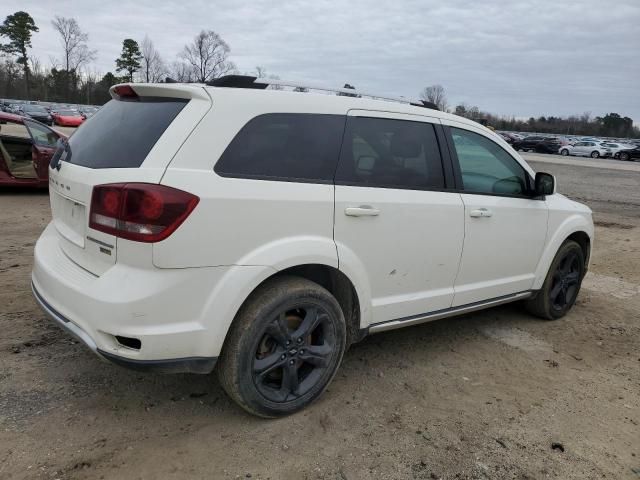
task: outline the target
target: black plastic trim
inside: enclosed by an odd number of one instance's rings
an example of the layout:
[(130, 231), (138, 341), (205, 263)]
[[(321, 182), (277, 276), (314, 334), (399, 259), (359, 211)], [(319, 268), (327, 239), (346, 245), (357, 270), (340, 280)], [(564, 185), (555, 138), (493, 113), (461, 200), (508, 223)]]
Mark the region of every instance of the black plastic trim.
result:
[(119, 366), (138, 371), (157, 373), (186, 373), (207, 374), (212, 372), (217, 361), (217, 357), (191, 357), (174, 359), (158, 360), (136, 360), (123, 357), (98, 349), (97, 352), (106, 359)]
[(434, 124), (435, 131), (439, 149), (445, 182), (445, 186), (447, 190), (456, 189), (456, 182), (455, 173), (453, 167), (453, 161), (448, 147), (447, 138), (442, 125), (440, 124)]
[(268, 85), (268, 83), (255, 82), (259, 79), (255, 76), (243, 75), (226, 75), (205, 83), (206, 85), (216, 87), (240, 88), (255, 89), (265, 89)]
[(523, 294), (533, 292), (533, 290), (525, 290), (523, 291), (517, 292), (474, 302), (453, 307), (446, 308), (398, 318), (375, 323), (369, 325), (369, 328), (376, 327), (395, 322), (407, 322), (425, 317), (433, 316), (450, 313), (456, 314), (461, 311), (460, 316), (465, 314), (464, 310), (478, 306), (482, 306), (488, 304), (487, 308), (492, 308), (491, 303), (494, 302), (511, 299)]
[(60, 313), (45, 300), (40, 293), (35, 287), (33, 280), (31, 283), (32, 289), (35, 295), (40, 302), (56, 316), (64, 323), (70, 323), (70, 320)]

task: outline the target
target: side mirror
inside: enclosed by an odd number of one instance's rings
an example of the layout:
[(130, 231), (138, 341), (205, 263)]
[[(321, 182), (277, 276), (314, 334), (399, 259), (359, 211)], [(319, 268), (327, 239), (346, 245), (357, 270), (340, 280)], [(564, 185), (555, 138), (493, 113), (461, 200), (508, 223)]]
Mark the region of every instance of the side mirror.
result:
[(549, 173), (541, 172), (537, 172), (535, 178), (535, 192), (536, 196), (543, 196), (555, 194), (556, 190), (555, 177)]

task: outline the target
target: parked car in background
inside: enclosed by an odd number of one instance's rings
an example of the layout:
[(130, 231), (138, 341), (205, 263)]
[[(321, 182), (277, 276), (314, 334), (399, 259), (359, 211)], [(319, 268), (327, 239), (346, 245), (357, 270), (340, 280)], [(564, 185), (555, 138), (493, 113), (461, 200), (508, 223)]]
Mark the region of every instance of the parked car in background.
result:
[(48, 179), (49, 163), (57, 145), (58, 140), (66, 137), (43, 124), (27, 117), (1, 112), (0, 117), (0, 186), (48, 187)]
[(215, 80), (213, 86), (186, 84), (122, 84), (111, 88), (112, 101), (59, 148), (50, 164), (52, 219), (35, 246), (32, 286), (35, 298), (52, 319), (101, 357), (131, 368), (171, 372), (216, 373), (231, 398), (252, 414), (273, 418), (296, 412), (320, 396), (335, 375), (347, 347), (372, 333), (404, 327), (525, 298), (530, 312), (549, 321), (564, 316), (573, 306), (588, 266), (593, 226), (590, 208), (556, 193), (553, 175), (534, 171), (501, 137), (469, 119), (415, 105), (368, 98), (243, 88), (256, 78), (231, 76)]
[(604, 147), (600, 142), (590, 141), (582, 141), (576, 143), (573, 145), (566, 145), (559, 148), (559, 153), (564, 156), (582, 156), (594, 158), (604, 157), (604, 158), (613, 156), (610, 148)]
[(16, 114), (20, 114), (20, 108), (22, 104), (20, 103), (11, 103), (9, 104), (8, 105), (6, 111), (8, 113)]
[(557, 153), (561, 145), (557, 138), (546, 136), (529, 136), (514, 142), (512, 146), (516, 150), (533, 151), (539, 153)]
[(94, 107), (81, 107), (79, 110), (80, 115), (85, 119), (89, 118), (95, 114), (98, 110), (98, 108)]
[(507, 142), (507, 143), (512, 144), (517, 141), (519, 140), (519, 138), (512, 134), (508, 132), (504, 132), (499, 131), (495, 132)]
[(556, 137), (561, 146), (570, 145), (572, 145), (576, 142), (567, 137)]
[(611, 150), (611, 156), (616, 157), (616, 154), (623, 150), (635, 149), (635, 145), (618, 142), (608, 142), (599, 142), (602, 146)]
[(636, 161), (640, 160), (640, 146), (635, 146), (635, 148), (631, 148), (625, 149), (619, 151), (614, 154), (614, 158), (616, 158), (625, 161)]
[(49, 112), (43, 107), (39, 105), (28, 104), (20, 105), (19, 113), (24, 116), (31, 118), (45, 124), (49, 125), (53, 125), (53, 119)]
[(77, 111), (73, 110), (64, 109), (62, 110), (58, 110), (52, 111), (53, 122), (59, 126), (63, 126), (78, 127), (83, 123), (84, 119), (81, 114)]

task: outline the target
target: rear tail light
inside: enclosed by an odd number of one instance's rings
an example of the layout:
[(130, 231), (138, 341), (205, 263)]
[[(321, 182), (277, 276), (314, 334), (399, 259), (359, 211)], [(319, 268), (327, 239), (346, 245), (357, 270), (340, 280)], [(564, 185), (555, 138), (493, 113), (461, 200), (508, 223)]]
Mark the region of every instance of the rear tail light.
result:
[(119, 183), (93, 186), (89, 220), (90, 228), (130, 240), (151, 243), (160, 241), (166, 238), (176, 230), (190, 214), (199, 202), (199, 198), (193, 194), (163, 185), (140, 183)]

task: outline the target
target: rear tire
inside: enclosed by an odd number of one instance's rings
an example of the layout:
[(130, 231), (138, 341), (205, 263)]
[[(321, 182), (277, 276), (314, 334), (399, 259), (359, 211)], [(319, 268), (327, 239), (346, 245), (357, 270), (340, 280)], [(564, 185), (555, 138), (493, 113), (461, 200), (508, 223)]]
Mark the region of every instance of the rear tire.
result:
[(217, 367), (220, 383), (232, 399), (248, 412), (262, 417), (273, 418), (288, 415), (303, 409), (322, 394), (333, 378), (341, 362), (346, 346), (346, 326), (342, 310), (333, 295), (318, 284), (302, 278), (291, 276), (281, 276), (268, 281), (254, 292), (240, 309), (229, 331)]
[(630, 154), (625, 152), (621, 152), (619, 155), (619, 159), (623, 161), (629, 161), (630, 159)]
[(599, 152), (597, 151), (592, 151), (590, 155), (592, 159), (593, 158), (599, 158), (600, 156)]
[(569, 155), (569, 151), (566, 149), (562, 149), (560, 153), (564, 156), (568, 156)]
[(583, 251), (579, 244), (571, 240), (567, 240), (560, 248), (552, 262), (542, 287), (533, 298), (525, 301), (525, 308), (532, 314), (547, 320), (555, 320), (564, 316), (573, 306), (579, 292), (585, 271), (585, 260)]

